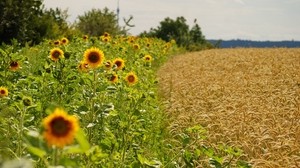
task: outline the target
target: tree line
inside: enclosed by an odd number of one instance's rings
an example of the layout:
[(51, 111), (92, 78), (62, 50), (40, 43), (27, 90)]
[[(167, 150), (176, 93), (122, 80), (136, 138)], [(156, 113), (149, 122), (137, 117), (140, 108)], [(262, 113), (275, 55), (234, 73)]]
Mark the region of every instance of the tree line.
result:
[[(101, 9), (93, 9), (79, 16), (75, 22), (71, 24), (67, 22), (68, 14), (68, 10), (62, 10), (58, 8), (54, 9), (46, 9), (43, 4), (43, 0), (0, 0), (0, 43), (10, 44), (14, 39), (21, 45), (27, 44), (34, 45), (39, 43), (46, 39), (53, 39), (63, 37), (71, 38), (74, 36), (90, 35), (88, 36), (100, 36), (107, 32), (113, 35), (128, 35), (131, 25), (130, 23), (134, 17), (130, 17), (128, 20), (124, 19), (125, 26), (119, 26), (116, 13), (107, 8)], [(166, 41), (175, 40), (178, 45), (189, 50), (199, 50), (213, 47), (205, 38), (200, 28), (195, 19), (194, 24), (190, 29), (184, 17), (177, 17), (175, 20), (168, 17), (159, 23), (161, 24), (156, 28), (152, 28), (148, 31), (143, 32), (139, 36), (160, 38)]]

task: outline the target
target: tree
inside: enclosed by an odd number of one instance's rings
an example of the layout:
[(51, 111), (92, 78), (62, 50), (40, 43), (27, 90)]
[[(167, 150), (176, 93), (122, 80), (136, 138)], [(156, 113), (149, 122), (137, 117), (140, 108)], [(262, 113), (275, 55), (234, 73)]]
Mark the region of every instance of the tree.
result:
[(97, 9), (93, 9), (89, 11), (84, 13), (84, 15), (78, 17), (78, 23), (76, 23), (76, 27), (83, 33), (88, 34), (92, 36), (98, 36), (102, 35), (106, 32), (107, 32), (113, 35), (121, 34), (125, 34), (127, 30), (122, 29), (118, 24), (118, 22), (117, 17), (115, 13), (108, 10), (110, 9), (106, 8), (102, 9), (104, 10)]
[(17, 0), (19, 1), (13, 0), (1, 0), (0, 3), (0, 38), (1, 42), (5, 42), (5, 43), (9, 42), (14, 38), (20, 41), (21, 42), (29, 41), (31, 36), (35, 33), (32, 28), (34, 23), (31, 22), (33, 21), (37, 21), (36, 17), (40, 16), (42, 12), (41, 6), (42, 4), (42, 0)]
[(170, 41), (174, 39), (178, 45), (184, 47), (189, 50), (200, 50), (204, 48), (210, 47), (209, 43), (206, 41), (204, 36), (202, 33), (200, 26), (195, 22), (197, 22), (195, 19), (193, 27), (190, 29), (186, 22), (185, 18), (181, 16), (182, 17), (178, 17), (174, 20), (168, 17), (161, 21), (159, 26), (155, 29), (151, 28), (149, 32), (144, 32), (140, 34), (140, 36), (153, 37), (161, 38), (161, 39), (166, 41)]
[(52, 38), (65, 33), (68, 29), (68, 25), (66, 21), (67, 17), (67, 11), (61, 11), (60, 9), (52, 10), (54, 9), (46, 10), (43, 9), (42, 0), (0, 0), (0, 43), (10, 43), (12, 39), (16, 39), (19, 43), (24, 44), (30, 41), (32, 45), (41, 42), (45, 38)]

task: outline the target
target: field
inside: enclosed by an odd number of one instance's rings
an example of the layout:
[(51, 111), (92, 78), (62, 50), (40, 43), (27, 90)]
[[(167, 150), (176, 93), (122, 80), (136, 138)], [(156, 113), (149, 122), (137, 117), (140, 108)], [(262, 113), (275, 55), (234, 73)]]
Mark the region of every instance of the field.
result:
[(299, 129), (300, 61), (300, 50), (279, 48), (269, 49), (215, 49), (178, 55), (182, 50), (176, 46), (175, 41), (167, 42), (154, 38), (120, 37), (112, 37), (107, 33), (100, 37), (82, 37), (64, 38), (46, 41), (36, 46), (19, 46), (17, 42), (12, 45), (1, 45), (0, 50), (0, 167), (50, 167), (54, 166), (73, 167), (130, 167), (134, 168), (145, 167), (239, 167), (243, 168), (258, 167), (299, 167), (300, 163)]
[[(175, 136), (179, 132), (183, 132), (188, 128), (200, 125), (206, 130), (205, 135), (207, 137), (197, 141), (198, 145), (197, 147), (206, 145), (214, 149), (214, 154), (220, 156), (225, 153), (225, 157), (219, 158), (219, 162), (229, 162), (228, 151), (224, 147), (234, 147), (241, 150), (241, 155), (237, 157), (242, 160), (246, 160), (254, 167), (260, 167), (265, 168), (270, 167), (299, 167), (300, 165), (300, 92), (300, 49), (273, 48), (271, 49), (257, 49), (253, 48), (247, 49), (221, 49), (209, 50), (177, 56), (169, 60), (159, 71), (160, 93), (164, 97), (167, 112), (171, 120), (169, 125), (169, 129)], [(196, 163), (202, 163), (205, 158), (200, 157)]]

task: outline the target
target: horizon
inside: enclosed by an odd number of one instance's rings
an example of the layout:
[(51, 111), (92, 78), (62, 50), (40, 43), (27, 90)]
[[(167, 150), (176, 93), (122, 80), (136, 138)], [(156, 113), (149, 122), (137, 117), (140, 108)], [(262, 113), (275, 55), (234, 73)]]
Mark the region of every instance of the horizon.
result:
[[(256, 0), (249, 1), (243, 0), (189, 0), (185, 2), (178, 0), (166, 0), (162, 1), (156, 0), (149, 1), (143, 0), (129, 0), (125, 1), (119, 0), (120, 10), (120, 26), (124, 26), (123, 18), (129, 18), (131, 14), (133, 17), (131, 24), (136, 26), (130, 29), (129, 33), (133, 35), (137, 35), (144, 31), (148, 31), (152, 28), (158, 28), (160, 20), (161, 22), (167, 17), (174, 18), (182, 16), (188, 21), (186, 23), (191, 27), (195, 18), (201, 29), (201, 30), (206, 39), (217, 39), (227, 40), (242, 39), (254, 41), (300, 41), (300, 22), (295, 21), (295, 16), (300, 16), (300, 10), (296, 7), (300, 7), (300, 1), (296, 0), (287, 0), (283, 1), (279, 0)], [(70, 16), (67, 20), (71, 23), (75, 21), (78, 15), (82, 15), (86, 12), (94, 8), (99, 9), (106, 7), (111, 11), (116, 13), (118, 0), (75, 0), (71, 1), (51, 0), (44, 0), (43, 4), (48, 8), (59, 8), (63, 10), (67, 9)]]

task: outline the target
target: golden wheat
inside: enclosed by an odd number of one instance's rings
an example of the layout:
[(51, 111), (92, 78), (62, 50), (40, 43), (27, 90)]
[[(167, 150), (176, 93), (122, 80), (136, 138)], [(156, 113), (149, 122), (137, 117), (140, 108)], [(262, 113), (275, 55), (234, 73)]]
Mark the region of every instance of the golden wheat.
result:
[(238, 147), (244, 151), (245, 157), (255, 167), (300, 167), (300, 49), (273, 48), (271, 49), (257, 49), (253, 48), (247, 49), (239, 48), (241, 49), (221, 49), (209, 50), (177, 56), (169, 60), (158, 72), (161, 92), (168, 105), (168, 114), (173, 117), (173, 121), (170, 125), (170, 130), (179, 132), (189, 126), (200, 124), (206, 128), (208, 132), (208, 137), (207, 142), (216, 146), (220, 144), (232, 145)]

